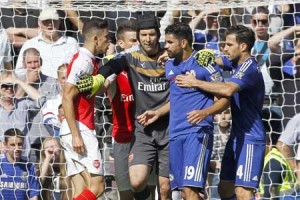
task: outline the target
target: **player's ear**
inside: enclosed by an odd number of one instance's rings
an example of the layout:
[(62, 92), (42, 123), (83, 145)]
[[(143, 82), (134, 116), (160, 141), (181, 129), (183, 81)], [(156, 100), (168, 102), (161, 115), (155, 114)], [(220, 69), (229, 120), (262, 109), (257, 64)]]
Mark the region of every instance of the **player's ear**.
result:
[(181, 46), (184, 50), (188, 45), (188, 41), (186, 39), (182, 39), (181, 42)]
[(241, 52), (246, 52), (248, 48), (248, 45), (246, 43), (242, 43), (241, 42), (240, 47)]
[(96, 43), (98, 46), (98, 37), (99, 36), (95, 35), (92, 37), (95, 45)]
[(124, 44), (123, 40), (119, 40), (121, 39), (117, 40), (118, 45), (123, 49), (124, 49)]

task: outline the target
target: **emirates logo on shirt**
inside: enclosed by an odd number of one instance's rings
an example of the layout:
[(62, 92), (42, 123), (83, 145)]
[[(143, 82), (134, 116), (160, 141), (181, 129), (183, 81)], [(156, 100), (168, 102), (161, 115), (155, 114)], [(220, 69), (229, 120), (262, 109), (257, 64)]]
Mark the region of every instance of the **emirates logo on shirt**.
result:
[(100, 161), (98, 160), (94, 160), (93, 163), (94, 167), (98, 169), (100, 166)]
[(128, 157), (128, 162), (131, 162), (133, 160), (134, 156), (133, 152), (132, 154), (131, 152)]

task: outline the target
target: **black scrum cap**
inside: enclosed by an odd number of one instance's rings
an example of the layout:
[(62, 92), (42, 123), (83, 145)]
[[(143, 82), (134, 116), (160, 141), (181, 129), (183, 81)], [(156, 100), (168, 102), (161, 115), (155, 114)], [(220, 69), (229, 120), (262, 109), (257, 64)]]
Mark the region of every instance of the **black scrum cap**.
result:
[(137, 19), (137, 30), (146, 29), (152, 29), (150, 28), (158, 29), (160, 28), (160, 24), (157, 17), (152, 15), (153, 16), (149, 15), (140, 15)]

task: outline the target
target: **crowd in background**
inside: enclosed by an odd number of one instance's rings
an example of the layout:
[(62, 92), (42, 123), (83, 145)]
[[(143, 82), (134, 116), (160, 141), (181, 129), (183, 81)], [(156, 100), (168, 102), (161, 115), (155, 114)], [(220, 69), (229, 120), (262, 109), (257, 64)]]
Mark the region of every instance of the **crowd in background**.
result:
[[(1, 73), (0, 83), (1, 87), (0, 96), (0, 128), (1, 150), (4, 154), (8, 143), (5, 134), (8, 130), (19, 130), (23, 135), (23, 144), (22, 156), (37, 167), (35, 176), (39, 177), (42, 193), (44, 199), (58, 198), (67, 199), (67, 193), (72, 193), (70, 182), (66, 176), (64, 160), (59, 139), (59, 129), (64, 116), (62, 105), (62, 93), (66, 77), (67, 66), (72, 57), (83, 43), (81, 32), (83, 24), (92, 17), (107, 19), (110, 27), (110, 47), (105, 55), (98, 55), (100, 64), (104, 56), (115, 54), (121, 49), (116, 33), (117, 29), (123, 22), (145, 13), (158, 16), (161, 24), (161, 46), (164, 47), (164, 27), (177, 21), (185, 22), (192, 28), (194, 36), (193, 48), (197, 50), (206, 49), (213, 49), (216, 56), (222, 55), (224, 44), (223, 34), (228, 26), (241, 24), (251, 27), (256, 35), (256, 41), (252, 50), (252, 54), (256, 59), (264, 78), (265, 86), (265, 99), (263, 111), (263, 120), (269, 139), (270, 151), (274, 148), (278, 149), (289, 164), (283, 165), (270, 164), (273, 158), (269, 158), (265, 164), (262, 185), (256, 196), (268, 198), (273, 195), (271, 188), (285, 182), (283, 174), (288, 173), (295, 176), (292, 180), (296, 183), (300, 180), (300, 149), (296, 147), (300, 139), (299, 125), (300, 119), (300, 95), (298, 88), (300, 88), (300, 41), (300, 4), (284, 4), (246, 8), (195, 10), (184, 10), (151, 12), (125, 11), (90, 12), (77, 10), (9, 8), (0, 8), (0, 67)], [(108, 100), (105, 96), (97, 96), (95, 115), (96, 131), (105, 161), (107, 199), (116, 199), (118, 195), (113, 192), (113, 156), (112, 149), (113, 139), (111, 135), (112, 125), (112, 114)], [(221, 161), (231, 124), (230, 108), (221, 114), (215, 116), (214, 149), (210, 165), (210, 171), (207, 183), (206, 197), (214, 199), (219, 198), (216, 190)], [(284, 192), (284, 188), (280, 188), (278, 195)], [(228, 78), (228, 73), (224, 71), (223, 76)]]

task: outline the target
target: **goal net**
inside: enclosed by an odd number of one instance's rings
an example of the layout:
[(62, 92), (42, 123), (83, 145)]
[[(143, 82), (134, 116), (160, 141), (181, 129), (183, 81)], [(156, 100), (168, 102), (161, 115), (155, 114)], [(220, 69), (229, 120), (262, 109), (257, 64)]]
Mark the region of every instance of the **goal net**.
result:
[[(257, 59), (264, 74), (264, 79), (266, 87), (266, 93), (263, 111), (263, 118), (268, 137), (272, 134), (281, 134), (289, 121), (300, 111), (299, 81), (300, 73), (298, 66), (300, 47), (297, 43), (300, 31), (296, 29), (272, 39), (272, 47), (268, 48), (268, 40), (278, 33), (300, 24), (300, 6), (297, 0), (204, 0), (91, 0), (0, 0), (0, 30), (5, 29), (11, 45), (11, 52), (13, 67), (17, 68), (18, 61), (22, 46), (26, 41), (38, 35), (38, 18), (41, 10), (50, 7), (55, 9), (59, 12), (60, 30), (63, 34), (73, 38), (82, 46), (83, 41), (80, 31), (84, 22), (92, 18), (103, 18), (109, 21), (110, 31), (113, 37), (120, 22), (138, 16), (135, 14), (148, 13), (156, 15), (160, 19), (162, 35), (159, 42), (164, 43), (164, 30), (168, 25), (180, 20), (190, 24), (195, 36), (193, 45), (195, 49), (212, 48), (218, 53), (222, 52), (223, 37), (225, 30), (231, 25), (245, 25), (254, 29), (257, 35), (266, 34), (257, 39), (263, 41), (252, 52)], [(112, 112), (106, 95), (96, 97), (96, 129), (104, 159), (103, 165), (105, 169), (106, 183), (106, 193), (102, 199), (118, 199), (117, 188), (114, 177), (113, 140), (111, 135), (112, 123)], [(222, 139), (230, 131), (230, 124), (224, 133), (219, 126), (220, 122), (215, 120), (215, 141), (210, 173), (207, 186), (207, 198), (218, 200), (217, 187), (220, 165), (225, 145)], [(30, 126), (34, 127), (34, 134), (28, 136), (31, 147), (31, 154), (36, 154), (35, 158), (29, 159), (32, 163), (38, 163), (42, 140), (49, 135), (49, 131), (45, 128), (43, 119), (44, 113), (39, 110)], [(253, 10), (263, 5), (267, 11), (267, 21), (260, 19), (252, 20)], [(15, 122), (11, 121), (0, 122), (0, 127), (8, 125), (15, 126)], [(297, 149), (296, 144), (300, 141), (295, 141), (291, 146), (296, 157)], [(2, 115), (0, 111), (0, 120), (5, 119)], [(59, 191), (59, 188), (53, 188), (53, 191)], [(225, 71), (224, 73), (225, 78), (229, 76)], [(0, 57), (8, 56), (1, 53)], [(0, 38), (0, 48), (3, 39)]]

